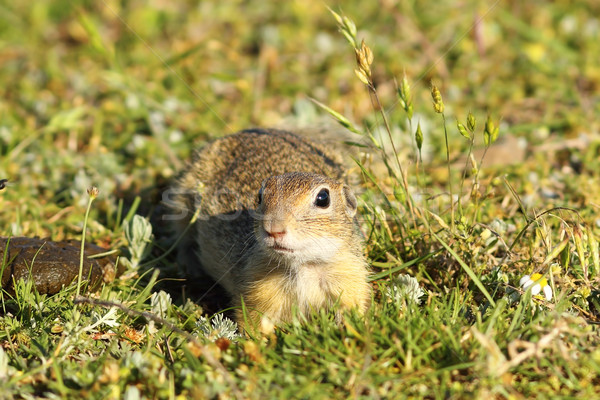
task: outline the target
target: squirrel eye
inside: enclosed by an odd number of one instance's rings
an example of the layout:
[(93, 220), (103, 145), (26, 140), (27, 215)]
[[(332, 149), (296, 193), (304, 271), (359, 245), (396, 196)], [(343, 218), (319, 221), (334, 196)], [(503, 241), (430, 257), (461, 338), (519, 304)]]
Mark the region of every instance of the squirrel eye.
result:
[(258, 192), (257, 199), (257, 204), (259, 204), (259, 206), (262, 202), (263, 196), (263, 188), (262, 186)]
[(329, 190), (327, 189), (322, 189), (316, 196), (314, 204), (318, 207), (322, 208), (326, 208), (330, 206), (330, 201)]

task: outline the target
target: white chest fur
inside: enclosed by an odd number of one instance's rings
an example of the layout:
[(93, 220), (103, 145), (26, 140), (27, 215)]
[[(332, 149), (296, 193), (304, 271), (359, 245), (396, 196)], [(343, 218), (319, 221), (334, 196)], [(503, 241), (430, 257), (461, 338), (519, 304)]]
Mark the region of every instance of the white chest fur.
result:
[(294, 286), (292, 289), (296, 296), (296, 302), (300, 311), (305, 313), (311, 311), (311, 309), (317, 309), (329, 306), (335, 302), (340, 293), (335, 287), (335, 282), (331, 280), (333, 278), (325, 266), (315, 265), (304, 265), (295, 272)]

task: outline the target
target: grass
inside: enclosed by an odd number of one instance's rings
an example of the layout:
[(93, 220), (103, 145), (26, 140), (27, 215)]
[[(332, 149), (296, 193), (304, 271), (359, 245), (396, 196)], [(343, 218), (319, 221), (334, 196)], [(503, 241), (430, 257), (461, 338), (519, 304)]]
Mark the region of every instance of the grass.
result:
[[(0, 322), (0, 397), (5, 398), (409, 398), (595, 398), (600, 389), (599, 199), (599, 69), (595, 57), (600, 51), (600, 8), (592, 1), (516, 4), (467, 2), (348, 2), (329, 5), (338, 19), (320, 2), (190, 2), (168, 3), (60, 1), (0, 4), (0, 88), (0, 179), (10, 179), (0, 194), (0, 231), (3, 236), (49, 236), (56, 240), (80, 238), (121, 250), (126, 273), (75, 307), (76, 284), (53, 296), (35, 293), (30, 282), (17, 283), (14, 295), (2, 291)], [(365, 317), (351, 314), (340, 327), (327, 312), (299, 318), (266, 338), (238, 336), (213, 313), (227, 308), (227, 301), (209, 296), (200, 301), (181, 280), (156, 226), (153, 244), (149, 225), (141, 216), (153, 216), (163, 187), (196, 147), (208, 139), (252, 126), (312, 126), (336, 120), (357, 133), (356, 140), (374, 147), (372, 158), (359, 157), (361, 221), (375, 278), (373, 304)], [(549, 302), (518, 289), (521, 276), (542, 273), (555, 294)], [(426, 293), (419, 304), (393, 290), (398, 273), (413, 276)], [(89, 186), (100, 190), (85, 218)], [(527, 158), (517, 152), (518, 139), (528, 143)], [(418, 125), (423, 138), (414, 138)]]

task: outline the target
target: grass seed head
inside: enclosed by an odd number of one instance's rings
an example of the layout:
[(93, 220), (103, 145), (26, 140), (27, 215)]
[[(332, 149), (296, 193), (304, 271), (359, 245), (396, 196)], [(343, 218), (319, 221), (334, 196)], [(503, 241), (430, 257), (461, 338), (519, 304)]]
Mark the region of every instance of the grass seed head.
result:
[(357, 29), (355, 24), (351, 19), (346, 16), (342, 16), (342, 23), (350, 35), (354, 38), (355, 38), (357, 33)]
[(397, 89), (397, 93), (402, 107), (407, 114), (409, 119), (412, 119), (413, 111), (413, 107), (411, 99), (411, 90), (410, 85), (405, 73), (399, 87)]
[(345, 16), (342, 16), (334, 11), (328, 7), (329, 11), (334, 17), (338, 25), (339, 30), (344, 36), (352, 46), (356, 48), (358, 43), (356, 38), (357, 30), (355, 23), (349, 18)]
[(360, 81), (366, 85), (369, 85), (370, 83), (369, 79), (363, 70), (357, 68), (357, 69), (354, 70), (356, 75), (359, 79)]
[(431, 93), (433, 101), (434, 111), (437, 113), (443, 113), (444, 111), (444, 104), (442, 98), (441, 92), (440, 91), (436, 85), (432, 83), (431, 88)]
[(499, 132), (499, 127), (495, 125), (495, 124), (492, 119), (491, 116), (488, 115), (485, 125), (484, 132), (484, 142), (486, 146), (488, 146), (495, 142), (498, 136)]
[(406, 73), (405, 73), (401, 82), (400, 89), (400, 95), (403, 100), (407, 103), (410, 103), (411, 95), (411, 90), (410, 85), (407, 78)]
[(420, 125), (420, 121), (417, 125), (417, 128), (415, 134), (415, 139), (419, 152), (421, 151), (423, 142), (423, 134)]
[(355, 48), (355, 52), (357, 64), (358, 67), (355, 71), (360, 80), (364, 83), (368, 85), (371, 81), (371, 69), (370, 67), (373, 61), (374, 57), (371, 49), (367, 46), (363, 40), (361, 44), (360, 48)]
[(467, 116), (467, 128), (470, 130), (468, 131), (474, 132), (476, 125), (476, 120), (473, 114), (469, 111), (468, 115)]
[(361, 49), (365, 55), (366, 60), (368, 65), (370, 66), (373, 62), (374, 60), (374, 56), (372, 50), (365, 44), (364, 39), (361, 43)]
[(460, 134), (464, 137), (468, 139), (470, 139), (471, 138), (469, 133), (464, 125), (458, 121), (457, 122), (457, 127)]

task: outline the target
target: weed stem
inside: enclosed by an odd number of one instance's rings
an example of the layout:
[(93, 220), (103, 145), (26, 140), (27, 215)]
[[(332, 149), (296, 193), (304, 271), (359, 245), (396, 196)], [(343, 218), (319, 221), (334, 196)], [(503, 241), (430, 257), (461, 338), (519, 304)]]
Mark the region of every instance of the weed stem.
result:
[(445, 115), (443, 112), (441, 113), (443, 121), (444, 131), (446, 150), (447, 165), (448, 173), (448, 184), (450, 197), (451, 213), (451, 224), (452, 230), (454, 233), (455, 219), (455, 210), (454, 205), (453, 192), (451, 172), (449, 149), (448, 135)]
[[(79, 297), (81, 288), (82, 280), (83, 268), (85, 253), (85, 244), (87, 225), (90, 209), (91, 211), (91, 206), (96, 196), (90, 193), (87, 206), (83, 224), (83, 228), (81, 241), (80, 254), (80, 260), (78, 278), (76, 292), (76, 298)], [(90, 190), (87, 191), (90, 192)]]

